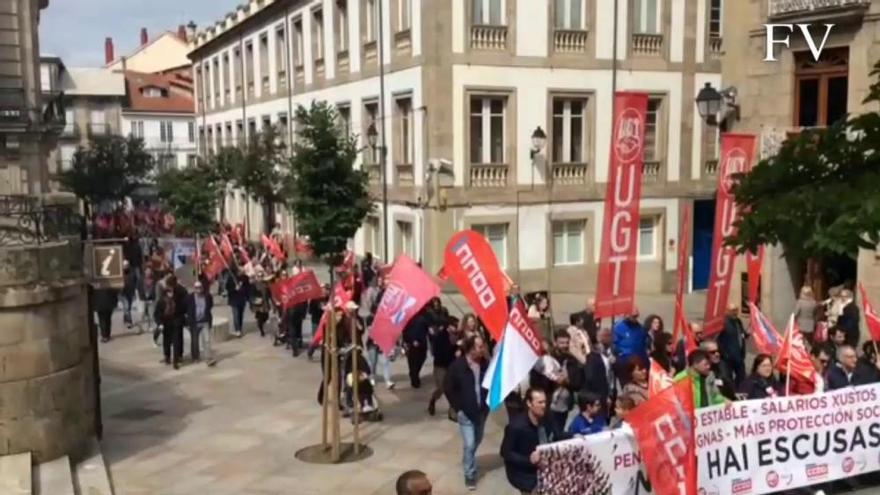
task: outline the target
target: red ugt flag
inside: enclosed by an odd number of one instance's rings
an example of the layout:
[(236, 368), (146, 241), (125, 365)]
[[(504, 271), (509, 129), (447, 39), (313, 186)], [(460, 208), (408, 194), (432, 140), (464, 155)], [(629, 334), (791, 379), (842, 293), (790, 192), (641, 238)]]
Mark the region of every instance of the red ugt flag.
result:
[(615, 96), (615, 111), (610, 166), (605, 201), (601, 252), (598, 276), (595, 318), (605, 318), (632, 313), (634, 307), (637, 258), (637, 241), (644, 152), (645, 128), (648, 94), (618, 92)]
[(880, 316), (878, 316), (867, 296), (867, 293), (863, 285), (859, 282), (859, 289), (862, 300), (864, 311), (866, 324), (870, 333), (872, 341), (880, 341)]
[(410, 320), (419, 311), (433, 298), (440, 294), (440, 287), (434, 282), (433, 278), (416, 265), (415, 261), (402, 254), (395, 262), (388, 279), (387, 286), (378, 307), (371, 332), (371, 338), (386, 355), (392, 351), (395, 343)]
[(313, 271), (308, 270), (294, 276), (280, 281), (272, 285), (271, 289), (273, 297), (283, 309), (287, 309), (312, 299), (320, 299), (323, 295), (323, 290)]
[(749, 301), (755, 304), (757, 304), (759, 294), (761, 270), (762, 268), (765, 252), (765, 248), (762, 244), (759, 248), (757, 253), (748, 252), (746, 255), (748, 279), (748, 293)]
[(656, 394), (629, 413), (627, 420), (633, 428), (655, 495), (697, 495), (697, 472), (694, 436), (695, 431), (693, 389), (692, 380), (688, 378), (680, 381)]
[(755, 151), (756, 139), (754, 135), (734, 134), (723, 134), (721, 138), (721, 158), (716, 206), (715, 225), (713, 240), (711, 269), (704, 320), (704, 332), (708, 335), (713, 335), (721, 331), (724, 323), (726, 306), (728, 301), (736, 257), (735, 248), (724, 245), (724, 241), (738, 233), (735, 224), (739, 214), (732, 191), (734, 181), (733, 174), (749, 172)]

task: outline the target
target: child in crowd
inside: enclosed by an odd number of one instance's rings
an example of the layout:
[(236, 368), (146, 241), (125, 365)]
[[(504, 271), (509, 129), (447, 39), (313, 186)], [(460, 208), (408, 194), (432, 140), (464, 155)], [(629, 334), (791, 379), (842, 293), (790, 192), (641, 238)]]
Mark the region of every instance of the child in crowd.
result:
[(631, 397), (625, 395), (617, 398), (615, 405), (615, 417), (612, 421), (610, 427), (612, 430), (617, 429), (625, 425), (629, 426), (626, 422), (626, 418), (629, 412), (636, 407), (635, 402)]
[(578, 395), (578, 405), (580, 412), (572, 421), (569, 427), (569, 433), (576, 435), (588, 435), (602, 432), (605, 428), (606, 424), (601, 412), (602, 410), (602, 403), (600, 397), (592, 393), (586, 393)]

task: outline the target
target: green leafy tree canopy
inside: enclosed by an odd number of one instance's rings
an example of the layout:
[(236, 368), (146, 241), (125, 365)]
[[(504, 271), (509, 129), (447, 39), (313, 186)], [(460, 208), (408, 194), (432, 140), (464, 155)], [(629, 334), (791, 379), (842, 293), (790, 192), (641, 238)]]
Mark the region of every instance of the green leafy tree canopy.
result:
[(216, 185), (219, 179), (214, 169), (206, 164), (201, 163), (180, 170), (172, 168), (159, 174), (157, 178), (158, 194), (162, 203), (175, 217), (177, 229), (183, 234), (206, 234), (212, 232), (216, 224), (215, 215), (218, 199), (216, 192)]
[(62, 172), (59, 178), (61, 186), (89, 204), (98, 204), (104, 201), (121, 201), (132, 193), (152, 172), (154, 165), (153, 157), (146, 151), (142, 139), (131, 137), (108, 136), (96, 138), (88, 147), (79, 147), (73, 157), (71, 168)]
[(297, 219), (299, 231), (309, 237), (316, 255), (325, 258), (332, 265), (338, 264), (339, 258), (346, 248), (348, 240), (353, 237), (374, 206), (369, 191), (367, 173), (353, 168), (358, 153), (354, 139), (341, 128), (335, 108), (326, 102), (313, 102), (310, 108), (298, 107), (295, 117), (298, 131), (293, 157), (290, 161), (287, 202)]
[[(740, 251), (754, 250), (762, 244), (780, 244), (789, 258), (799, 262), (843, 255), (853, 257), (857, 256), (859, 248), (874, 249), (880, 241), (880, 150), (880, 113), (874, 110), (839, 121), (827, 128), (805, 130), (797, 136), (785, 141), (777, 155), (763, 160), (748, 174), (735, 177), (734, 195), (743, 213), (738, 221), (738, 234), (725, 241)], [(864, 103), (875, 107), (880, 101), (880, 78), (871, 87)], [(880, 76), (880, 62), (872, 70), (872, 76)]]

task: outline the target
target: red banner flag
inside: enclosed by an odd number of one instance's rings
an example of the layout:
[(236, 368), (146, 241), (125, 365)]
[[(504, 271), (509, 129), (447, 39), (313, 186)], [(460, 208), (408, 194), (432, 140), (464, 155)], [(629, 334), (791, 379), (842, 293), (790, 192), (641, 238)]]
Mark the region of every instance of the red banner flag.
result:
[(781, 345), (780, 336), (770, 320), (765, 316), (755, 304), (750, 302), (749, 305), (749, 315), (753, 344), (758, 353), (773, 355), (780, 351)]
[(678, 269), (678, 282), (676, 290), (675, 307), (675, 315), (673, 325), (673, 341), (677, 345), (682, 334), (687, 331), (687, 322), (684, 310), (684, 296), (687, 286), (688, 263), (689, 257), (690, 217), (691, 212), (690, 208), (686, 208), (684, 214), (679, 234)]
[(806, 348), (803, 336), (798, 327), (795, 321), (794, 314), (789, 319), (788, 325), (777, 361), (777, 368), (788, 375), (791, 375), (811, 383), (815, 382), (816, 371), (810, 358), (810, 355)]
[(508, 316), (508, 307), (504, 289), (504, 281), (502, 270), (488, 241), (480, 234), (471, 230), (457, 232), (446, 245), (444, 270), (448, 277), (455, 283), (496, 341), (500, 341)]
[(880, 318), (874, 310), (872, 305), (867, 296), (867, 293), (862, 283), (859, 283), (859, 289), (862, 300), (865, 317), (865, 322), (871, 336), (871, 340), (876, 341), (880, 341)]
[(721, 139), (721, 160), (718, 173), (719, 179), (716, 206), (715, 225), (713, 241), (711, 269), (704, 320), (704, 332), (708, 335), (714, 335), (722, 330), (724, 322), (736, 257), (735, 248), (724, 245), (724, 240), (736, 234), (735, 222), (738, 216), (738, 210), (732, 191), (735, 174), (746, 173), (750, 170), (755, 151), (756, 139), (754, 135), (736, 134), (722, 134)]
[(294, 248), (297, 255), (302, 255), (304, 256), (312, 254), (312, 248), (308, 240), (308, 239), (297, 236), (294, 241)]
[(697, 495), (697, 477), (696, 454), (694, 435), (695, 430), (693, 385), (691, 379), (687, 378), (679, 381), (648, 399), (628, 414), (627, 420), (633, 428), (639, 447), (654, 493), (658, 495)]
[(639, 206), (641, 193), (646, 114), (648, 102), (648, 94), (618, 92), (615, 96), (615, 114), (608, 182), (606, 190), (600, 263), (598, 271), (597, 294), (595, 308), (595, 318), (604, 318), (631, 314), (635, 306), (635, 286), (637, 262), (637, 245), (639, 221)]
[(220, 249), (224, 257), (228, 262), (232, 259), (234, 251), (231, 243), (229, 237), (225, 234), (220, 234)]
[(205, 250), (208, 262), (202, 271), (208, 279), (212, 281), (217, 279), (219, 275), (227, 266), (221, 255), (217, 249), (212, 250)]
[(763, 245), (758, 248), (758, 253), (747, 252), (746, 256), (748, 279), (748, 295), (749, 301), (757, 305), (758, 301), (762, 267), (765, 253), (765, 248)]
[(653, 358), (649, 358), (650, 363), (649, 386), (649, 397), (658, 394), (667, 388), (673, 385), (673, 379), (660, 364), (656, 362)]
[(422, 309), (432, 298), (440, 296), (440, 287), (435, 284), (433, 278), (418, 267), (416, 263), (405, 255), (401, 255), (395, 262), (387, 281), (387, 285), (375, 316), (370, 336), (380, 349), (386, 354), (390, 354), (394, 347), (395, 343), (412, 317)]
[(249, 263), (251, 260), (245, 248), (239, 245), (238, 250), (238, 251), (242, 260), (245, 264)]
[(284, 253), (281, 249), (277, 242), (269, 237), (265, 234), (262, 234), (261, 239), (263, 246), (280, 262), (284, 261), (286, 257)]
[(279, 281), (271, 286), (272, 295), (276, 302), (285, 310), (304, 302), (314, 299), (320, 299), (323, 295), (323, 290), (314, 272), (309, 269), (295, 276)]

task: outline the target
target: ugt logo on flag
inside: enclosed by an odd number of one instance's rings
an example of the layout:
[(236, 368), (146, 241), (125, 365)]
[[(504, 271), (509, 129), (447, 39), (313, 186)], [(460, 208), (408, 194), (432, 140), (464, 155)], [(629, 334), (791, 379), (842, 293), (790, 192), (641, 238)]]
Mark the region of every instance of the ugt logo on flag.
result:
[(543, 353), (543, 346), (538, 332), (527, 317), (527, 312), (521, 300), (518, 300), (511, 311), (497, 351), (489, 365), (482, 386), (489, 390), (487, 401), (491, 410), (497, 409), (503, 402), (505, 397), (527, 376), (535, 363)]

